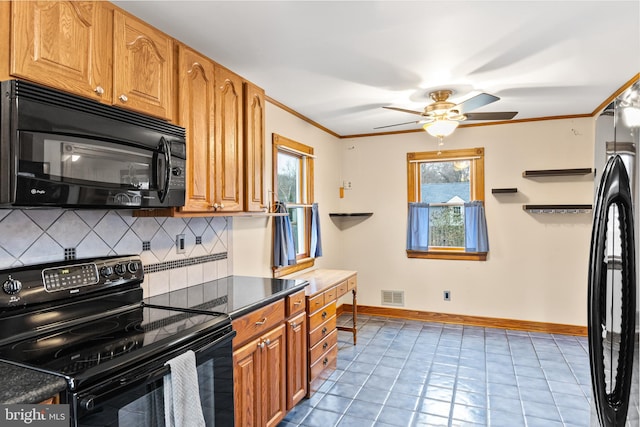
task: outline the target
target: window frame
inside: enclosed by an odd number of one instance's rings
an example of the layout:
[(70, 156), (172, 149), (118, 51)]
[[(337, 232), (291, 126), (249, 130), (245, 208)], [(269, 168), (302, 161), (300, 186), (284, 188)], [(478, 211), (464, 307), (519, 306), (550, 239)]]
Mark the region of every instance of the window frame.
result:
[[(407, 153), (407, 198), (409, 203), (420, 201), (420, 164), (425, 162), (438, 161), (470, 160), (470, 199), (476, 201), (484, 201), (485, 197), (484, 168), (484, 147), (475, 148)], [(407, 258), (438, 259), (465, 260), (485, 261), (488, 253), (480, 252), (465, 252), (464, 248), (452, 247), (430, 247), (428, 251), (406, 250)]]
[(305, 247), (303, 252), (296, 255), (297, 264), (289, 266), (272, 267), (274, 277), (281, 277), (288, 274), (314, 266), (315, 258), (310, 257), (311, 229), (311, 207), (314, 201), (314, 148), (274, 133), (273, 133), (272, 138), (272, 183), (271, 202), (273, 207), (278, 199), (278, 153), (282, 152), (291, 155), (298, 157), (301, 169), (301, 177), (302, 183), (299, 183), (302, 194), (300, 203), (286, 203), (287, 208), (294, 208), (298, 207), (304, 209), (304, 241)]

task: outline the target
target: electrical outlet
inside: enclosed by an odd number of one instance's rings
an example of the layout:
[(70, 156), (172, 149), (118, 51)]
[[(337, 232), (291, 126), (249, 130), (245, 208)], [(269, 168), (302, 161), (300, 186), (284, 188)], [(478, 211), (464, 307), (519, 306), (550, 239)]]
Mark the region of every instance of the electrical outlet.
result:
[(352, 189), (352, 185), (351, 181), (345, 180), (343, 182), (343, 188), (346, 190), (350, 190)]
[(443, 293), (444, 299), (446, 301), (450, 301), (451, 299), (451, 292), (447, 290), (446, 289)]
[(185, 235), (183, 234), (179, 234), (177, 235), (176, 236), (176, 252), (180, 254), (185, 252), (186, 251), (185, 246)]

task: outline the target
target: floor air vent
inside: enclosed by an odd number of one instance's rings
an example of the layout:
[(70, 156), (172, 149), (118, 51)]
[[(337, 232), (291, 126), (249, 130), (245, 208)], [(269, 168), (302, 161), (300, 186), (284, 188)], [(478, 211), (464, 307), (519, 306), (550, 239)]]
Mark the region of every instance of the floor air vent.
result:
[(382, 305), (400, 306), (404, 306), (404, 291), (394, 291), (382, 290)]

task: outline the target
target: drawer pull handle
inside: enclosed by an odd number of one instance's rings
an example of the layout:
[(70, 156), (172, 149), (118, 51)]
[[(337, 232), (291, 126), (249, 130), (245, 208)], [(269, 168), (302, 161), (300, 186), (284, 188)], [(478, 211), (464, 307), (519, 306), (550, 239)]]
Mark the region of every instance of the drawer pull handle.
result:
[(325, 317), (326, 319), (327, 313), (326, 311), (323, 311), (321, 317), (322, 315), (323, 320)]
[(265, 316), (262, 320), (255, 323), (256, 326), (261, 326), (265, 324), (267, 320), (267, 319)]
[(323, 327), (322, 332), (323, 335), (326, 334), (327, 330), (327, 328), (325, 327)]
[(328, 342), (325, 342), (322, 347), (324, 351), (328, 346)]
[(326, 366), (328, 363), (328, 359), (326, 356), (323, 361), (323, 365)]
[(303, 302), (301, 301), (295, 301), (294, 304), (294, 306), (298, 306)]

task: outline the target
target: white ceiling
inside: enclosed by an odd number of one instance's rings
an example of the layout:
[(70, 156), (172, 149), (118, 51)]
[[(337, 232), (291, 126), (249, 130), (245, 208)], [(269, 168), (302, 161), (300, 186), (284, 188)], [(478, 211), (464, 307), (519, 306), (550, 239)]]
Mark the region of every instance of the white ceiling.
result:
[(268, 96), (342, 136), (419, 128), (416, 124), (375, 131), (374, 127), (415, 120), (418, 116), (380, 108), (385, 105), (421, 110), (429, 103), (428, 93), (434, 89), (449, 88), (454, 90), (453, 101), (460, 102), (480, 92), (494, 94), (502, 99), (473, 112), (518, 111), (517, 119), (584, 114), (589, 114), (640, 70), (640, 1), (449, 1), (113, 1), (118, 5), (265, 89)]

